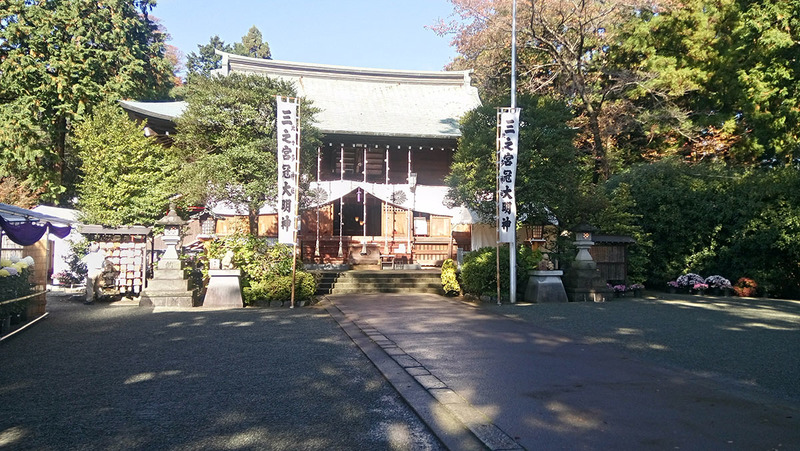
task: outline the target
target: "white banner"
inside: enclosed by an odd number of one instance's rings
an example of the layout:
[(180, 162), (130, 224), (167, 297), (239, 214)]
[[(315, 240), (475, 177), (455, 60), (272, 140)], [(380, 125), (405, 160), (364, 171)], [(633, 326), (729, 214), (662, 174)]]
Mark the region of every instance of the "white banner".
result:
[(498, 242), (503, 243), (515, 242), (516, 226), (516, 209), (515, 184), (518, 149), (519, 125), (520, 109), (501, 108), (498, 112), (497, 138), (498, 176), (498, 190), (497, 194), (498, 206)]
[(277, 120), (277, 172), (278, 202), (277, 206), (278, 216), (278, 242), (286, 244), (295, 244), (298, 221), (299, 155), (300, 132), (299, 128), (298, 111), (299, 102), (295, 99), (276, 96), (277, 106), (276, 112)]

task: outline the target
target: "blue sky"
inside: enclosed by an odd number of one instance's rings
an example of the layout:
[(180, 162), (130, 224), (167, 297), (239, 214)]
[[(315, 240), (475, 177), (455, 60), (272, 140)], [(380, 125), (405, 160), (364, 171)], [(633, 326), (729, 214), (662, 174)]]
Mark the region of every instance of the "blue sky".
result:
[(207, 44), (210, 37), (216, 34), (227, 43), (237, 42), (254, 25), (261, 31), (265, 41), (269, 43), (273, 59), (361, 67), (419, 70), (441, 70), (456, 54), (450, 45), (448, 37), (440, 37), (424, 26), (434, 24), (438, 18), (448, 18), (453, 10), (448, 0), (235, 0), (158, 0), (158, 5), (150, 14), (160, 19), (172, 37), (169, 43), (179, 48), (185, 55), (197, 49), (197, 44)]

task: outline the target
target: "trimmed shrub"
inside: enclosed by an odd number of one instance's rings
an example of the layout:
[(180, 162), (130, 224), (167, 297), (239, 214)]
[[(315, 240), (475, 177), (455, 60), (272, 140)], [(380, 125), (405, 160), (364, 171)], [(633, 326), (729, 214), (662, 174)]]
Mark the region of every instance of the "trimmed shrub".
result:
[[(497, 290), (496, 279), (496, 247), (485, 247), (469, 253), (465, 256), (461, 271), (462, 287), (464, 292), (477, 295), (496, 295)], [(520, 246), (517, 255), (517, 293), (524, 293), (524, 288), (528, 279), (528, 271), (536, 268), (541, 258), (541, 251), (532, 251), (529, 247)], [(500, 263), (501, 293), (509, 293), (509, 253), (508, 246), (500, 247)]]
[[(291, 297), (291, 289), (292, 247), (280, 244), (273, 244), (264, 238), (254, 237), (250, 235), (234, 235), (218, 240), (207, 242), (205, 250), (205, 259), (222, 258), (228, 250), (234, 251), (232, 262), (234, 266), (242, 271), (243, 300), (248, 305), (254, 305), (266, 301), (289, 301)], [(295, 301), (311, 299), (316, 291), (316, 280), (313, 275), (302, 270), (302, 263), (297, 263)]]
[(447, 294), (452, 294), (456, 295), (460, 294), (461, 289), (457, 277), (457, 266), (452, 259), (448, 259), (443, 262), (441, 270), (441, 276), (443, 291)]
[[(261, 281), (253, 282), (247, 287), (243, 288), (243, 299), (246, 305), (257, 305), (264, 302), (275, 301), (288, 302), (291, 298), (291, 286), (292, 278), (290, 274), (289, 276), (276, 276), (272, 278)], [(295, 301), (301, 301), (311, 299), (316, 291), (316, 280), (312, 274), (305, 272), (298, 271), (296, 274)]]

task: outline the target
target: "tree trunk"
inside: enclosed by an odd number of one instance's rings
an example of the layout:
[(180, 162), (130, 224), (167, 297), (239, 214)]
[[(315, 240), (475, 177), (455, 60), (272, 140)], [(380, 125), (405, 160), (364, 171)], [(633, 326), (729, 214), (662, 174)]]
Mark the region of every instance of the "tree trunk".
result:
[(608, 179), (609, 173), (609, 167), (599, 123), (599, 113), (592, 107), (588, 108), (590, 129), (592, 134), (594, 163), (593, 184), (601, 183)]
[(58, 187), (63, 186), (64, 176), (64, 171), (66, 151), (67, 121), (66, 116), (60, 116), (57, 120), (57, 125), (55, 131), (55, 140), (54, 144), (56, 156), (54, 166), (56, 178), (55, 181)]
[(258, 236), (258, 225), (259, 209), (251, 207), (248, 208), (249, 231), (252, 236)]

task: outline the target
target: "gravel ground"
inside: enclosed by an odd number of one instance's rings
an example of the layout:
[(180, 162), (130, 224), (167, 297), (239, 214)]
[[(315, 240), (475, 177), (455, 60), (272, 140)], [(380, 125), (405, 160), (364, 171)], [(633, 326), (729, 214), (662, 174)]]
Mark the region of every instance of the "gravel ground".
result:
[(151, 309), (100, 304), (88, 306), (63, 298), (49, 301), (49, 317), (0, 345), (0, 448), (47, 450), (150, 450), (257, 449), (261, 450), (442, 449), (439, 443), (387, 382), (324, 310), (318, 308), (155, 311)]
[(695, 373), (738, 383), (743, 387), (761, 390), (794, 403), (800, 401), (800, 301), (742, 298), (707, 297), (652, 293), (642, 298), (619, 298), (603, 303), (519, 304), (481, 304), (484, 308), (561, 332), (588, 343), (601, 343), (629, 353), (634, 358), (689, 370)]

